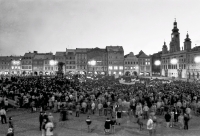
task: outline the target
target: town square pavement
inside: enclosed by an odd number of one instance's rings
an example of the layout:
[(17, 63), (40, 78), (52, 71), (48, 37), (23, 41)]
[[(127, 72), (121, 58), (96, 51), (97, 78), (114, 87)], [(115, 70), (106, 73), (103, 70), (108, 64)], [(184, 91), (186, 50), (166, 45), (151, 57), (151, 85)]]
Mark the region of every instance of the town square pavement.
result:
[[(69, 116), (69, 120), (63, 122), (59, 120), (59, 113), (52, 113), (54, 117), (55, 123), (54, 135), (57, 136), (101, 136), (105, 135), (103, 130), (104, 128), (104, 123), (106, 118), (105, 116), (91, 115), (90, 116), (92, 121), (91, 128), (91, 132), (87, 132), (87, 126), (85, 121), (88, 115), (84, 114), (80, 114), (80, 117), (75, 117), (75, 112), (74, 114)], [(7, 117), (11, 116), (13, 117), (15, 136), (41, 136), (41, 131), (39, 131), (39, 112), (31, 113), (27, 110), (21, 109), (14, 109), (16, 110), (11, 109), (7, 114)], [(163, 117), (158, 116), (158, 124), (157, 129), (156, 136), (200, 136), (200, 116), (192, 116), (192, 118), (189, 123), (189, 130), (179, 130), (177, 126), (173, 128), (166, 128), (165, 125)], [(136, 120), (133, 116), (129, 116), (125, 114), (123, 118), (121, 126), (116, 126), (116, 130), (115, 134), (110, 134), (110, 136), (148, 136), (148, 132), (146, 129), (146, 124), (147, 120), (144, 120), (144, 124), (145, 124), (142, 131), (139, 131), (138, 124), (137, 126)], [(0, 136), (5, 136), (8, 128), (8, 124), (3, 124), (5, 125), (0, 124)], [(51, 112), (52, 111), (48, 111), (47, 113)]]

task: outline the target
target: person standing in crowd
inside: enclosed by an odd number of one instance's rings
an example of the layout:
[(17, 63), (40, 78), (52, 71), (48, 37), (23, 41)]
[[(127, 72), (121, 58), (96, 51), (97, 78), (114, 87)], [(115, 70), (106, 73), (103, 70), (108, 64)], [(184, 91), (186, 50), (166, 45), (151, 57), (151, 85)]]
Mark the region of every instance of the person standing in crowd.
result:
[(137, 122), (139, 126), (139, 130), (141, 131), (143, 126), (142, 115), (139, 115), (137, 121)]
[(88, 116), (86, 120), (86, 123), (88, 127), (88, 132), (90, 132), (90, 126), (92, 122), (89, 116)]
[(188, 130), (188, 125), (189, 119), (190, 119), (188, 114), (186, 112), (184, 115), (184, 129), (187, 130)]
[(6, 116), (6, 112), (4, 108), (1, 108), (0, 113), (2, 125), (3, 124), (5, 123), (6, 125), (7, 121)]
[(171, 116), (168, 111), (165, 115), (166, 127), (169, 128), (171, 117)]
[(45, 127), (47, 123), (47, 119), (45, 118), (44, 117), (42, 124), (42, 136), (46, 136), (46, 128)]
[(143, 108), (143, 113), (144, 119), (148, 119), (148, 115), (149, 107), (148, 108), (147, 104), (146, 102)]
[(54, 122), (54, 118), (52, 114), (53, 113), (49, 113), (48, 117), (48, 121), (53, 123)]
[(8, 128), (8, 131), (6, 136), (14, 136), (13, 128)]
[(80, 113), (80, 106), (79, 102), (76, 106), (76, 117), (79, 117)]
[(12, 117), (9, 117), (9, 128), (10, 128), (14, 129), (14, 125), (13, 122)]
[(182, 113), (181, 113), (178, 118), (179, 128), (182, 129), (184, 128), (184, 117)]
[(48, 121), (45, 126), (46, 134), (46, 136), (53, 136), (53, 129), (54, 127), (53, 122)]
[(111, 125), (111, 121), (108, 117), (105, 122), (104, 127), (105, 134), (109, 134), (110, 133)]
[(120, 108), (117, 112), (116, 117), (117, 115), (117, 119), (116, 124), (121, 125), (122, 115), (122, 110)]
[(92, 114), (96, 114), (95, 113), (96, 106), (94, 101), (93, 100), (91, 106), (92, 110)]
[(113, 133), (114, 135), (115, 131), (115, 127), (116, 121), (115, 117), (112, 117), (111, 124), (111, 133)]
[(157, 123), (157, 118), (155, 114), (155, 112), (152, 116), (153, 124), (153, 134), (156, 135)]
[(147, 123), (147, 129), (149, 132), (149, 136), (152, 136), (153, 134), (153, 123), (152, 116), (150, 115), (148, 120)]
[(102, 114), (103, 106), (101, 102), (99, 102), (98, 106), (99, 116), (103, 115)]
[(107, 116), (107, 112), (108, 108), (107, 102), (104, 102), (103, 107), (104, 112), (104, 116)]
[(5, 110), (7, 111), (8, 109), (8, 99), (6, 97), (4, 101)]
[(43, 112), (40, 112), (39, 118), (40, 128), (39, 126), (41, 132), (42, 129), (42, 125), (44, 117)]

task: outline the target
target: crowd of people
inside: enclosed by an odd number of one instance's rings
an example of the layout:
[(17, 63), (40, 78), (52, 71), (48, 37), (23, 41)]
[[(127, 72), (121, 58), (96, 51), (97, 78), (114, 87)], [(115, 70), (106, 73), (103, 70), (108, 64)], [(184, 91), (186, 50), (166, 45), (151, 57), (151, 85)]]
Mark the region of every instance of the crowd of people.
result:
[[(105, 123), (105, 133), (115, 132), (115, 125), (121, 125), (122, 116), (126, 114), (129, 116), (134, 116), (137, 120), (140, 131), (143, 129), (144, 121), (146, 120), (146, 124), (150, 135), (156, 134), (157, 116), (161, 116), (165, 118), (166, 127), (172, 127), (177, 126), (181, 129), (188, 129), (188, 123), (192, 116), (192, 110), (196, 116), (200, 113), (200, 86), (198, 83), (194, 83), (181, 81), (176, 81), (168, 83), (157, 80), (158, 81), (150, 81), (149, 79), (139, 78), (143, 82), (138, 82), (132, 85), (119, 84), (119, 79), (105, 76), (97, 79), (87, 79), (86, 82), (81, 82), (77, 79), (58, 78), (28, 77), (21, 77), (1, 78), (0, 83), (0, 105), (1, 109), (0, 112), (2, 124), (7, 123), (6, 114), (8, 106), (8, 99), (14, 100), (16, 105), (20, 108), (30, 109), (34, 113), (38, 108), (40, 111), (40, 129), (45, 136), (49, 136), (53, 135), (54, 124), (52, 114), (47, 115), (46, 111), (50, 110), (53, 112), (60, 112), (61, 117), (60, 121), (68, 119), (67, 115), (75, 112), (75, 116), (78, 118), (82, 114), (87, 114), (91, 116), (94, 114), (100, 116), (107, 116)], [(12, 125), (8, 128), (13, 128)]]

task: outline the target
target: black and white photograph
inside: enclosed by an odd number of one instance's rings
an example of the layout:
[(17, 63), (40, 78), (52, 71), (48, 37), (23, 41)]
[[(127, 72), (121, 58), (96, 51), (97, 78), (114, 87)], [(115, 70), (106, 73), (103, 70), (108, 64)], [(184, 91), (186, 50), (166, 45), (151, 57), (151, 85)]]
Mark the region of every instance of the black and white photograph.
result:
[(200, 0), (0, 0), (0, 136), (126, 136), (200, 136), (200, 15)]

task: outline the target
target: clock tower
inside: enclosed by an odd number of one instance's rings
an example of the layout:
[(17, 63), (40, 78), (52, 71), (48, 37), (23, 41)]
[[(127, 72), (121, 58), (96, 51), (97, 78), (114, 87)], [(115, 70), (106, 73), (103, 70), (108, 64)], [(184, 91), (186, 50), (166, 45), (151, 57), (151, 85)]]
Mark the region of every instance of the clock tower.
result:
[(175, 52), (180, 51), (180, 35), (178, 27), (177, 29), (177, 24), (176, 19), (174, 23), (173, 22), (174, 28), (173, 27), (171, 37), (170, 48), (170, 52)]

